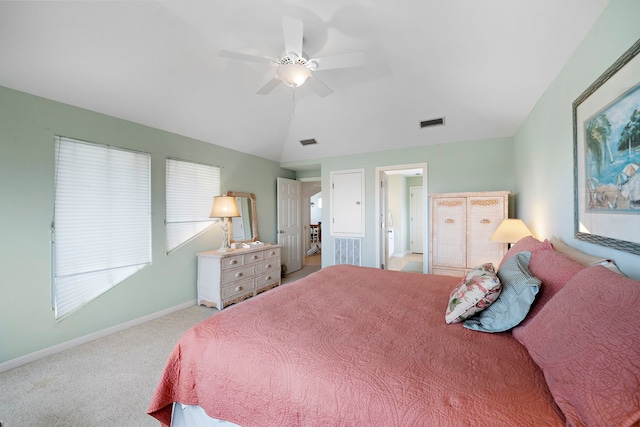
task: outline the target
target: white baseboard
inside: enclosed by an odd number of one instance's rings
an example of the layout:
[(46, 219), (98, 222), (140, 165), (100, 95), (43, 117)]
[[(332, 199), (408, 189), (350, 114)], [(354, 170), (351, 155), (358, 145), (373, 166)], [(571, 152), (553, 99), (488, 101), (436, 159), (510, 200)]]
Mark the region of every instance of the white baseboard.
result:
[(196, 305), (197, 301), (192, 300), (133, 320), (78, 338), (19, 357), (0, 363), (0, 373), (7, 371), (26, 364), (43, 358), (90, 342), (127, 329), (170, 314)]

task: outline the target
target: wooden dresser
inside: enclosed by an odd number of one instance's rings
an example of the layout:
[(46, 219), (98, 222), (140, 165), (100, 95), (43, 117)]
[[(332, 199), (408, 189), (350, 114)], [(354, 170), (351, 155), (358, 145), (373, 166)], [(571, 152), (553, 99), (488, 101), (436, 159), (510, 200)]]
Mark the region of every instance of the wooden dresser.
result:
[(216, 250), (198, 253), (198, 265), (197, 288), (199, 304), (220, 309), (278, 286), (281, 282), (281, 266), (280, 255), (281, 245), (266, 245), (242, 249), (236, 249), (230, 252), (220, 252)]
[(430, 240), (429, 273), (456, 276), (464, 276), (468, 271), (485, 263), (491, 262), (497, 268), (507, 249), (506, 244), (488, 240), (503, 219), (508, 218), (508, 191), (496, 191), (498, 192), (458, 193), (436, 194), (430, 196), (431, 217), (430, 222)]

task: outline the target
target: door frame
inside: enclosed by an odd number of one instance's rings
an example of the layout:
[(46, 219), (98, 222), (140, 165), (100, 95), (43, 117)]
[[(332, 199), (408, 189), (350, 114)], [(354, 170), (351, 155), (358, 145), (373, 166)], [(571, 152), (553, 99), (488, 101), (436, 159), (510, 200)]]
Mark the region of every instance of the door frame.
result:
[(381, 249), (383, 244), (386, 240), (386, 236), (383, 235), (383, 231), (386, 232), (386, 220), (383, 224), (381, 220), (382, 209), (381, 204), (383, 200), (387, 199), (386, 195), (381, 193), (387, 188), (381, 188), (380, 184), (384, 174), (391, 171), (398, 171), (412, 169), (422, 169), (423, 209), (423, 273), (428, 273), (428, 267), (429, 242), (428, 235), (429, 226), (428, 205), (428, 184), (427, 180), (428, 172), (428, 164), (425, 162), (423, 163), (404, 164), (376, 167), (375, 170), (375, 216), (377, 224), (375, 228), (376, 248), (376, 268), (381, 268), (383, 262), (380, 257), (384, 256)]

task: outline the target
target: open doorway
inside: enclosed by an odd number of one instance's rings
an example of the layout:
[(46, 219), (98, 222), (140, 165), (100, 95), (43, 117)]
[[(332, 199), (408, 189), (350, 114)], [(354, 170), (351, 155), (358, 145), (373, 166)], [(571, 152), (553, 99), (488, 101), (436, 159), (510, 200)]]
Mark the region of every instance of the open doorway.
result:
[(320, 178), (316, 180), (308, 178), (302, 181), (302, 218), (304, 238), (303, 237), (304, 265), (315, 266), (321, 266), (322, 234), (322, 190)]
[(383, 269), (398, 270), (422, 273), (427, 271), (428, 264), (427, 213), (427, 199), (426, 164), (411, 164), (376, 168), (376, 177), (378, 181), (376, 197), (376, 213), (380, 223), (377, 229), (377, 253), (378, 267)]

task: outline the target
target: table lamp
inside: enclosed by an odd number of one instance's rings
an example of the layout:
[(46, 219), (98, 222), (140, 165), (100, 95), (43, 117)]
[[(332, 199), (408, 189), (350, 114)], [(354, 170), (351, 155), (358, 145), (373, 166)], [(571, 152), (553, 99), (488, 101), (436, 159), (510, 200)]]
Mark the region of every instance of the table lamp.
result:
[(232, 217), (238, 217), (240, 216), (234, 196), (214, 196), (212, 209), (210, 215), (211, 218), (222, 218), (222, 247), (217, 251), (224, 252), (231, 251), (228, 232), (228, 219)]
[(533, 235), (529, 229), (526, 226), (522, 220), (518, 219), (504, 219), (491, 236), (489, 240), (509, 244), (509, 247), (516, 242), (524, 237)]

